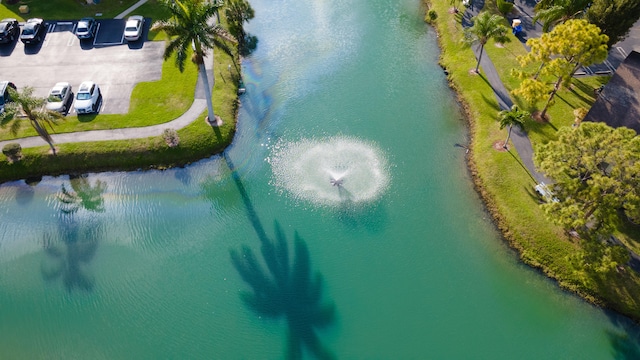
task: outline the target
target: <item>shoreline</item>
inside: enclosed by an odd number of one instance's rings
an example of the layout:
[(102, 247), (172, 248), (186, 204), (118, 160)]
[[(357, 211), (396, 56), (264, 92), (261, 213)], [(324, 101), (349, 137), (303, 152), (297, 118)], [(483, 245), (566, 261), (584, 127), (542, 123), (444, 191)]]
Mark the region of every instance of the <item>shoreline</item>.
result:
[[(551, 268), (536, 260), (531, 254), (524, 254), (529, 251), (519, 241), (510, 226), (510, 222), (498, 205), (498, 199), (491, 192), (486, 181), (482, 177), (480, 168), (474, 156), (478, 151), (479, 141), (477, 133), (480, 119), (465, 96), (465, 92), (452, 76), (445, 56), (450, 49), (444, 44), (438, 22), (451, 20), (446, 16), (453, 16), (448, 13), (442, 14), (438, 13), (439, 17), (434, 23), (426, 23), (429, 27), (435, 31), (440, 53), (438, 63), (447, 76), (447, 82), (451, 91), (455, 94), (456, 100), (459, 104), (467, 125), (469, 140), (468, 152), (464, 155), (468, 171), (472, 181), (474, 189), (482, 201), (485, 210), (491, 218), (492, 222), (502, 239), (517, 255), (519, 261), (537, 271), (552, 281), (563, 291), (570, 293), (595, 306), (613, 311), (630, 319), (634, 322), (640, 324), (640, 315), (629, 309), (624, 309), (622, 305), (607, 299), (603, 294), (590, 292), (588, 288), (577, 286), (561, 276)], [(444, 3), (444, 0), (423, 0), (422, 4), (426, 20), (428, 11), (433, 8), (432, 2)]]

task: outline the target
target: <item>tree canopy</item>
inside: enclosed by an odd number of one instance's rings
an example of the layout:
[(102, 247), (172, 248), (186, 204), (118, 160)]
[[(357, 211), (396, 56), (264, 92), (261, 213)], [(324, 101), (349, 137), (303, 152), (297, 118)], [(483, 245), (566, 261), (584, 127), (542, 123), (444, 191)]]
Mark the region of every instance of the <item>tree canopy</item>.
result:
[(545, 1), (540, 1), (535, 7), (536, 14), (533, 21), (541, 20), (543, 23), (543, 31), (547, 32), (556, 25), (563, 23), (569, 19), (577, 18), (581, 18), (591, 0), (547, 0)]
[(509, 31), (507, 27), (503, 24), (504, 18), (498, 15), (485, 11), (472, 18), (473, 24), (471, 27), (464, 29), (464, 37), (463, 41), (467, 44), (470, 45), (476, 42), (480, 44), (480, 51), (475, 70), (476, 74), (478, 72), (479, 66), (483, 53), (484, 46), (491, 38), (500, 43), (510, 42), (511, 40), (507, 35)]
[[(523, 68), (529, 64), (537, 62), (544, 66), (540, 71), (541, 78), (522, 72), (518, 75), (526, 79), (514, 93), (523, 97), (531, 103), (542, 100), (549, 94), (541, 115), (544, 119), (547, 108), (551, 105), (555, 95), (563, 82), (568, 82), (577, 70), (582, 66), (587, 66), (604, 61), (608, 54), (607, 43), (608, 37), (602, 33), (598, 27), (582, 19), (571, 19), (557, 26), (552, 31), (543, 34), (540, 38), (528, 39), (527, 44), (532, 50), (526, 55), (517, 58)], [(548, 84), (544, 82), (544, 78), (552, 79), (553, 83)]]
[(557, 201), (550, 201), (542, 205), (550, 220), (569, 230), (575, 230), (584, 234), (609, 234), (618, 218), (618, 210), (632, 211), (640, 205), (640, 139), (633, 130), (623, 127), (614, 129), (603, 123), (583, 122), (577, 128), (565, 127), (558, 130), (558, 139), (537, 147), (533, 161), (537, 167), (555, 182), (553, 189)]
[(640, 17), (640, 1), (636, 0), (592, 0), (591, 4), (586, 13), (586, 19), (591, 23), (597, 26), (609, 37), (608, 47), (624, 39), (633, 25)]

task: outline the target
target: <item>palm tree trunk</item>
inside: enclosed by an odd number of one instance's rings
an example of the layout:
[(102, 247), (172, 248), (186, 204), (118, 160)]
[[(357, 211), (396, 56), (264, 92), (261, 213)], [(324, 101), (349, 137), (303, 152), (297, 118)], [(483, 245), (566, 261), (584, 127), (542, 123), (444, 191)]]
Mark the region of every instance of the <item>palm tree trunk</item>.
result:
[(208, 114), (207, 118), (210, 123), (216, 123), (215, 115), (213, 107), (212, 98), (212, 94), (211, 89), (209, 85), (207, 71), (203, 62), (198, 65), (200, 76), (202, 82), (204, 87), (208, 110)]
[(53, 141), (51, 137), (47, 131), (42, 127), (40, 125), (37, 121), (31, 121), (31, 122), (34, 128), (40, 137), (47, 142), (50, 147), (52, 151), (53, 155), (57, 155), (55, 147), (53, 144)]
[(507, 139), (506, 139), (504, 144), (503, 147), (505, 149), (507, 149), (507, 145), (510, 139), (511, 129), (512, 131), (512, 125), (509, 125), (508, 134)]
[(479, 73), (479, 67), (483, 53), (484, 44), (481, 44), (480, 52), (477, 63), (475, 70), (476, 73)]

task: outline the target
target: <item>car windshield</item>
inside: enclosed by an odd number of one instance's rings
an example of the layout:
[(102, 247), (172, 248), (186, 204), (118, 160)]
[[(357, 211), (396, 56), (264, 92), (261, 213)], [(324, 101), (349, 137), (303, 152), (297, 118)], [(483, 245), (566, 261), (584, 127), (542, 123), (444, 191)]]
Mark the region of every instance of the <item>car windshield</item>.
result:
[(88, 30), (88, 26), (87, 28), (86, 24), (81, 24), (83, 25), (79, 25), (77, 29), (78, 32), (87, 32)]
[(91, 98), (91, 94), (87, 92), (78, 92), (77, 96), (77, 100), (86, 100)]
[(22, 32), (22, 34), (27, 35), (32, 35), (34, 32), (34, 27), (33, 25), (27, 24), (24, 28)]
[(63, 99), (62, 98), (61, 94), (53, 94), (49, 96), (48, 101), (51, 102), (59, 102)]
[(3, 95), (0, 95), (0, 105), (4, 105), (5, 104), (5, 100)]
[(4, 32), (8, 25), (8, 23), (0, 23), (0, 32)]
[(137, 27), (135, 26), (129, 26), (125, 28), (125, 31), (133, 32), (137, 31)]

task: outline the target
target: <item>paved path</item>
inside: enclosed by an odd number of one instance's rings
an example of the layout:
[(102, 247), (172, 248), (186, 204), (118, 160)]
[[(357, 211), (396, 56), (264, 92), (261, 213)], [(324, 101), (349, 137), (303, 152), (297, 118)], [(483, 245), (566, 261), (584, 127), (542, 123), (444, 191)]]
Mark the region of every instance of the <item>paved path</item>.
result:
[(123, 18), (148, 1), (149, 0), (141, 0), (139, 1), (130, 7), (120, 14), (115, 17), (115, 19), (121, 19)]
[[(518, 127), (514, 127), (511, 136), (511, 140), (518, 153), (522, 163), (537, 184), (541, 182), (551, 183), (542, 173), (537, 172), (533, 163), (533, 151), (531, 143), (525, 131)], [(480, 62), (484, 75), (494, 92), (498, 101), (499, 108), (502, 110), (509, 110), (513, 104), (508, 91), (502, 82), (489, 56), (485, 51)], [(463, 15), (463, 26), (468, 27), (472, 26), (471, 18), (479, 13), (484, 5), (484, 0), (473, 0), (473, 5), (466, 9)], [(480, 45), (472, 47), (477, 59), (479, 57), (480, 49)]]

